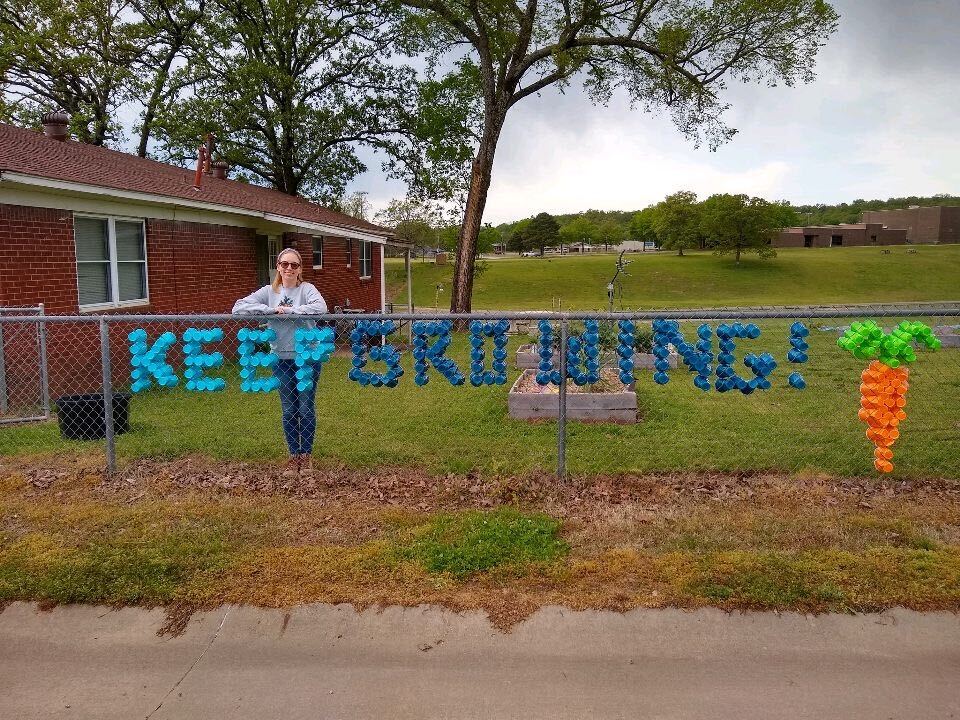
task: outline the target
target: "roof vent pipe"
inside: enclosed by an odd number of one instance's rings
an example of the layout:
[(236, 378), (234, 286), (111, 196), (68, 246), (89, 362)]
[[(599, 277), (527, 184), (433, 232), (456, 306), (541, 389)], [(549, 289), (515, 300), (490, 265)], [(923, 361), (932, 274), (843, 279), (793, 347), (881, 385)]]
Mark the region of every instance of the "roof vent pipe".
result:
[(67, 140), (69, 136), (68, 126), (69, 122), (69, 115), (65, 112), (60, 110), (45, 113), (41, 119), (44, 134), (48, 137), (62, 142)]
[(227, 177), (229, 166), (227, 162), (221, 160), (219, 161), (215, 161), (211, 163), (213, 178), (227, 179)]

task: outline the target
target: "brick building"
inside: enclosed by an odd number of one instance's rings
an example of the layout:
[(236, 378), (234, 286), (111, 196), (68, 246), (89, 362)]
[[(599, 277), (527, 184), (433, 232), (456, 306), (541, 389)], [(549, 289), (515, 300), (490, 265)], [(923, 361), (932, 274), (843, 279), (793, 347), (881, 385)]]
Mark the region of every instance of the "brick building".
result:
[[(388, 230), (280, 192), (206, 174), (197, 190), (193, 171), (103, 148), (56, 138), (0, 123), (0, 306), (45, 305), (48, 315), (112, 311), (162, 313), (228, 312), (236, 299), (269, 282), (278, 252), (284, 247), (297, 247), (305, 261), (304, 278), (317, 286), (330, 306), (381, 312), (385, 307), (384, 244), (400, 244)], [(25, 272), (21, 262), (28, 257), (35, 270)]]
[(960, 206), (946, 206), (924, 207), (915, 206), (906, 209), (864, 211), (862, 221), (872, 223), (882, 223), (890, 227), (905, 228), (907, 241), (916, 244), (960, 243)]
[(778, 248), (801, 247), (819, 248), (845, 246), (881, 246), (906, 244), (906, 230), (886, 227), (880, 223), (860, 223), (835, 225), (784, 228), (773, 240), (773, 246)]
[[(197, 190), (193, 171), (107, 149), (53, 137), (49, 124), (42, 134), (0, 123), (0, 308), (43, 305), (46, 315), (224, 313), (230, 311), (235, 301), (270, 281), (279, 250), (294, 246), (304, 258), (304, 278), (317, 286), (332, 311), (344, 308), (377, 312), (385, 309), (384, 248), (387, 243), (404, 247), (388, 230), (280, 192), (206, 174)], [(51, 396), (95, 390), (100, 384), (100, 342), (97, 324), (47, 324)], [(38, 365), (35, 326), (7, 326), (3, 340), (3, 405), (21, 402), (16, 393), (36, 395)], [(110, 337), (115, 357), (127, 357), (126, 339), (121, 329)], [(122, 381), (127, 368), (116, 362), (117, 381)]]

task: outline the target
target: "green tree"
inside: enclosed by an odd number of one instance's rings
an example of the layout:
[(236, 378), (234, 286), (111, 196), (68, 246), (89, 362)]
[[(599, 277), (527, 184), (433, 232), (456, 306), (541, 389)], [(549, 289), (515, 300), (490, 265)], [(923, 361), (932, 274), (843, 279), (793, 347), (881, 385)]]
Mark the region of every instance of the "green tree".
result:
[(455, 225), (449, 225), (442, 228), (438, 231), (438, 247), (448, 252), (452, 252), (456, 250), (457, 246), (457, 238), (459, 234), (459, 227)]
[(367, 197), (368, 193), (364, 191), (356, 191), (347, 195), (342, 195), (332, 200), (330, 204), (331, 208), (357, 219), (369, 221), (372, 210), (371, 204)]
[(195, 85), (156, 120), (165, 155), (174, 161), (189, 162), (201, 137), (210, 131), (218, 135), (218, 154), (246, 179), (294, 195), (302, 195), (327, 202), (341, 196), (347, 183), (366, 168), (355, 151), (359, 144), (386, 148), (392, 135), (403, 132), (412, 111), (415, 83), (411, 68), (392, 62), (398, 30), (384, 12), (358, 4), (332, 3), (325, 0), (209, 0), (200, 35), (205, 41), (192, 49), (189, 59), (196, 71)]
[(6, 98), (2, 120), (26, 126), (38, 126), (40, 115), (48, 109), (62, 109), (70, 114), (70, 132), (80, 142), (102, 146), (118, 138), (121, 128), (115, 117), (116, 108), (129, 98), (132, 76), (131, 66), (141, 49), (135, 26), (128, 18), (132, 11), (127, 0), (3, 0), (0, 4), (0, 73)]
[(146, 158), (157, 116), (179, 98), (181, 93), (196, 81), (194, 64), (184, 62), (181, 67), (176, 67), (177, 62), (185, 60), (189, 49), (203, 46), (203, 40), (199, 35), (198, 30), (206, 8), (207, 0), (130, 0), (139, 15), (139, 35), (145, 40), (143, 49), (137, 56), (131, 81), (135, 95), (143, 100), (144, 107), (138, 127), (139, 139), (137, 154)]
[(562, 0), (496, 1), (460, 0), (398, 0), (408, 11), (407, 26), (421, 28), (432, 72), (437, 72), (445, 58), (453, 56), (463, 60), (454, 72), (471, 78), (478, 102), (477, 113), (470, 122), (477, 135), (451, 293), (451, 311), (470, 311), (473, 282), (473, 259), (492, 176), (495, 153), (509, 110), (522, 100), (555, 84), (562, 89), (580, 75), (593, 100), (607, 102), (617, 87), (622, 87), (634, 103), (650, 111), (667, 108), (680, 131), (696, 141), (707, 139), (712, 147), (735, 133), (720, 120), (726, 106), (718, 94), (726, 78), (771, 85), (813, 81), (815, 56), (837, 25), (838, 16), (825, 0), (586, 0), (576, 4)]
[(477, 245), (477, 255), (484, 254), (492, 252), (494, 244), (502, 242), (502, 237), (499, 231), (490, 224), (484, 224), (480, 232)]
[(441, 214), (438, 208), (432, 204), (409, 198), (394, 199), (381, 211), (375, 217), (376, 222), (391, 229), (401, 239), (412, 244), (415, 250), (423, 257), (426, 249), (436, 247)]
[(545, 212), (541, 212), (532, 219), (527, 229), (527, 236), (530, 246), (539, 248), (541, 257), (544, 253), (546, 247), (555, 247), (560, 242), (559, 226), (553, 216)]
[(584, 243), (593, 244), (596, 240), (598, 230), (596, 224), (584, 215), (578, 215), (572, 219), (560, 228), (560, 241), (562, 244), (571, 245), (578, 243)]
[(608, 250), (610, 246), (617, 246), (626, 240), (627, 236), (627, 228), (615, 220), (614, 218), (608, 217), (601, 222), (597, 228), (597, 239), (603, 245), (605, 250)]
[(774, 257), (776, 252), (771, 243), (773, 234), (782, 227), (781, 221), (784, 216), (782, 207), (760, 198), (744, 195), (714, 194), (700, 204), (700, 227), (717, 254), (735, 253), (735, 262), (739, 265), (742, 252), (756, 252), (762, 258)]
[(507, 250), (520, 254), (532, 247), (528, 233), (528, 229), (531, 221), (529, 218), (516, 223), (507, 240)]
[(683, 249), (697, 246), (700, 232), (699, 210), (696, 193), (689, 191), (680, 191), (667, 197), (653, 208), (652, 218), (653, 228), (663, 249), (677, 250), (679, 256), (683, 256)]
[(780, 228), (795, 227), (800, 225), (800, 215), (791, 205), (789, 201), (781, 200), (771, 204), (771, 211), (774, 217), (774, 221), (775, 227)]
[(653, 205), (633, 214), (630, 224), (631, 238), (644, 243), (651, 243), (658, 244), (659, 242), (654, 225), (654, 221), (655, 211)]

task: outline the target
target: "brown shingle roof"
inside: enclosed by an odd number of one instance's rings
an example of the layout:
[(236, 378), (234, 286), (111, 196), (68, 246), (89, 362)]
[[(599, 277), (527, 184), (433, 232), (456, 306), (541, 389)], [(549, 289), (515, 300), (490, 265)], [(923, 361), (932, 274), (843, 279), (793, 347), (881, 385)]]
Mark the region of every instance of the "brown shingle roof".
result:
[(241, 209), (268, 213), (304, 221), (333, 225), (388, 236), (391, 232), (384, 228), (323, 207), (309, 201), (274, 190), (236, 181), (219, 179), (205, 174), (199, 190), (194, 190), (194, 171), (109, 149), (71, 141), (60, 142), (38, 132), (0, 123), (0, 171), (15, 172), (48, 179), (72, 182), (125, 191), (146, 193), (179, 199), (216, 204)]

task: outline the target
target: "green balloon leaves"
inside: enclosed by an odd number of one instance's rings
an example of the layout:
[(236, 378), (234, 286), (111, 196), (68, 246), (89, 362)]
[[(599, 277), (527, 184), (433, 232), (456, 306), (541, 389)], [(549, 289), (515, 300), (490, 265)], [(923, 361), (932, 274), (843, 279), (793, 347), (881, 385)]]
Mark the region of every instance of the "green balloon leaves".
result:
[(852, 353), (855, 358), (862, 360), (876, 359), (891, 368), (897, 368), (903, 363), (913, 363), (916, 359), (914, 344), (923, 345), (931, 350), (937, 350), (941, 345), (940, 340), (935, 337), (930, 327), (918, 321), (902, 321), (891, 333), (887, 333), (871, 319), (860, 322), (854, 322), (836, 342), (839, 347)]

